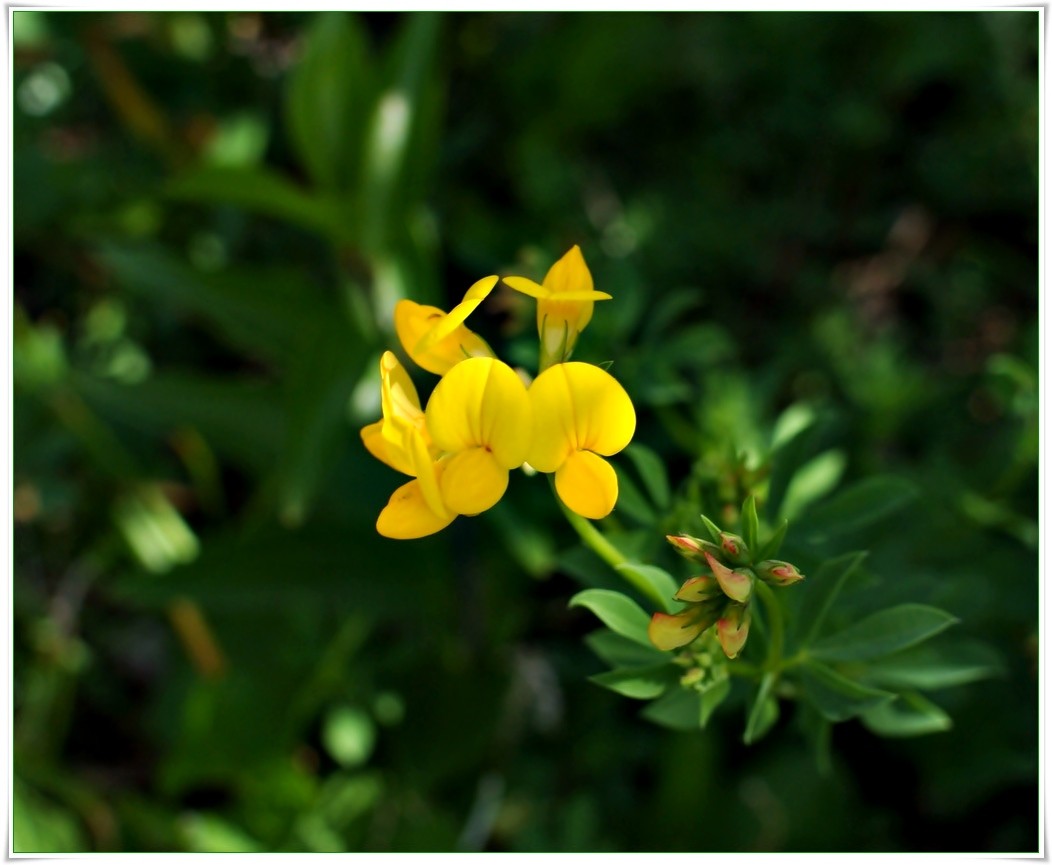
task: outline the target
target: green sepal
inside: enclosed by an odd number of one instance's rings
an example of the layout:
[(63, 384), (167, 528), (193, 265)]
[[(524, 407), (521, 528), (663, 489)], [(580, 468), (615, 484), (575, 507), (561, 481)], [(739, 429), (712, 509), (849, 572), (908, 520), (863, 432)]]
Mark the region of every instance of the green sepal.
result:
[(712, 542), (719, 548), (721, 544), (721, 534), (722, 530), (704, 514), (701, 514), (700, 517), (710, 535)]
[(750, 495), (746, 500), (742, 507), (741, 518), (741, 526), (743, 537), (746, 547), (750, 550), (757, 550), (759, 534), (759, 522), (756, 505), (755, 496)]

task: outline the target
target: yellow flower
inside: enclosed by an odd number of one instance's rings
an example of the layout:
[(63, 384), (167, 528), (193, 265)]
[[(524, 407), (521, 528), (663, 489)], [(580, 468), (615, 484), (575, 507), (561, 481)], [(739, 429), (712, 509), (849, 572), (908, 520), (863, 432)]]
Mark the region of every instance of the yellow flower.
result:
[(592, 277), (578, 246), (574, 246), (550, 268), (541, 286), (525, 277), (505, 276), (503, 281), (511, 288), (537, 299), (537, 322), (541, 345), (540, 370), (544, 370), (553, 364), (567, 360), (572, 352), (578, 335), (587, 325), (592, 317), (594, 301), (610, 299), (612, 295), (594, 290)]
[[(524, 463), (532, 435), (532, 410), (526, 388), (513, 370), (497, 359), (480, 357), (468, 359), (452, 368), (436, 386), (423, 415), (432, 450), (419, 427), (401, 417), (392, 425), (398, 436), (400, 452), (405, 454), (415, 479), (397, 490), (379, 516), (376, 529), (384, 536), (401, 539), (421, 537), (441, 530), (458, 515), (475, 515), (495, 505), (507, 489), (509, 471)], [(442, 454), (435, 462), (434, 453)]]
[(364, 444), (371, 454), (395, 470), (415, 477), (411, 456), (406, 449), (406, 435), (400, 425), (405, 424), (415, 428), (424, 438), (425, 447), (430, 451), (430, 439), (426, 429), (424, 412), (421, 408), (417, 392), (410, 377), (392, 352), (386, 350), (380, 360), (382, 419), (361, 429), (360, 433)]
[(467, 291), (463, 300), (447, 314), (435, 306), (423, 305), (410, 300), (401, 300), (395, 305), (394, 315), (396, 332), (403, 347), (412, 360), (424, 369), (438, 375), (443, 375), (464, 359), (471, 357), (494, 357), (494, 353), (487, 343), (463, 324), (471, 312), (486, 298), (498, 281), (498, 276), (490, 276), (476, 282)]
[(542, 372), (532, 384), (528, 392), (533, 409), (534, 433), (526, 462), (541, 472), (555, 472), (555, 486), (560, 499), (572, 510), (585, 518), (598, 519), (607, 516), (616, 504), (618, 492), (617, 476), (612, 466), (601, 457), (616, 454), (629, 444), (635, 431), (636, 420), (633, 404), (622, 386), (604, 370), (591, 364), (572, 362), (557, 364)]

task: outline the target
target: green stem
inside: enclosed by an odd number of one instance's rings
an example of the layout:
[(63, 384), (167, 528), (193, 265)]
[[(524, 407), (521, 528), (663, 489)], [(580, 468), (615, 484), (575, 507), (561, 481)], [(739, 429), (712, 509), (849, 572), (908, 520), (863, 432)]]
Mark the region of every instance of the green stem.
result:
[(764, 665), (765, 670), (775, 671), (781, 668), (782, 656), (784, 648), (784, 614), (781, 602), (775, 595), (772, 589), (764, 582), (757, 580), (754, 589), (764, 606), (768, 621), (769, 635), (768, 655)]
[(665, 600), (655, 588), (631, 571), (620, 567), (629, 563), (629, 559), (603, 535), (596, 528), (592, 523), (569, 509), (557, 497), (560, 507), (570, 524), (578, 534), (582, 541), (615, 571), (621, 577), (638, 591), (655, 603), (657, 610), (665, 610)]

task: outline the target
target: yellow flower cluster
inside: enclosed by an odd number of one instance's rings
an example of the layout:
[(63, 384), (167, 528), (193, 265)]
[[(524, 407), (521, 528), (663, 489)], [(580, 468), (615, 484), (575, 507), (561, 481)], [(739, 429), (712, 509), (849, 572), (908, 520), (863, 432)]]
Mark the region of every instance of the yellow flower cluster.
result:
[(510, 471), (526, 464), (538, 471), (555, 474), (555, 490), (566, 506), (587, 519), (607, 517), (617, 501), (617, 474), (605, 459), (629, 445), (635, 430), (635, 408), (622, 386), (600, 366), (568, 361), (579, 334), (591, 319), (594, 302), (611, 296), (594, 290), (591, 274), (577, 245), (551, 267), (541, 286), (523, 277), (504, 277), (506, 285), (537, 299), (541, 373), (527, 386), (522, 375), (498, 359), (486, 342), (463, 324), (499, 281), (496, 275), (477, 281), (450, 312), (402, 299), (395, 308), (395, 328), (405, 353), (420, 367), (442, 377), (423, 409), (413, 382), (392, 352), (385, 352), (380, 362), (382, 419), (360, 430), (365, 447), (379, 460), (413, 479), (396, 490), (378, 517), (377, 530), (384, 536), (400, 539), (418, 538), (440, 531), (460, 515), (477, 515), (496, 504), (507, 489)]

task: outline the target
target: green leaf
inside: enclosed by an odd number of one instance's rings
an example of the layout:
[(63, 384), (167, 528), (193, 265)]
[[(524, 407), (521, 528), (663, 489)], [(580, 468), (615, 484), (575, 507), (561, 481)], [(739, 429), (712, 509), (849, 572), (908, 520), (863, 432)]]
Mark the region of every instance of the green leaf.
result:
[(658, 508), (663, 510), (668, 508), (671, 498), (668, 476), (664, 465), (659, 456), (650, 449), (639, 443), (632, 443), (626, 448), (625, 452), (632, 461), (644, 483), (651, 499)]
[(714, 684), (701, 693), (699, 727), (704, 729), (715, 710), (729, 695), (731, 686), (729, 678), (725, 678)]
[(823, 563), (814, 576), (805, 581), (801, 609), (798, 619), (801, 627), (806, 629), (801, 645), (808, 646), (820, 632), (825, 619), (846, 582), (857, 569), (868, 553), (863, 551), (849, 553)]
[(787, 519), (793, 519), (811, 503), (830, 493), (840, 481), (846, 466), (846, 457), (841, 450), (833, 449), (818, 455), (799, 468), (788, 483), (781, 508), (781, 515)]
[[(756, 506), (755, 496), (749, 495), (742, 507), (741, 519), (743, 538), (748, 549), (755, 555), (758, 549), (759, 521)], [(756, 561), (763, 560), (757, 557)]]
[(905, 479), (889, 476), (878, 476), (864, 479), (828, 501), (810, 510), (806, 516), (806, 528), (813, 537), (825, 539), (836, 537), (857, 531), (890, 516), (914, 500), (918, 493), (915, 485)]
[(981, 644), (964, 643), (953, 646), (918, 646), (869, 663), (862, 677), (869, 683), (892, 688), (933, 690), (957, 686), (992, 677), (1003, 673), (1002, 665), (994, 652)]
[(778, 701), (771, 693), (777, 680), (777, 674), (769, 672), (764, 675), (749, 713), (743, 738), (743, 742), (747, 745), (753, 744), (765, 735), (771, 728), (777, 720), (779, 713)]
[(603, 589), (588, 589), (574, 595), (569, 602), (569, 607), (584, 606), (592, 612), (608, 627), (615, 632), (643, 646), (652, 647), (647, 634), (650, 617), (630, 598), (619, 592)]
[(641, 667), (621, 668), (590, 676), (589, 680), (624, 696), (635, 699), (652, 699), (659, 696), (666, 691), (668, 687), (677, 683), (680, 675), (680, 669), (675, 665), (667, 661), (663, 663)]
[(623, 470), (615, 466), (615, 470), (618, 481), (618, 493), (616, 509), (642, 524), (649, 526), (654, 524), (657, 518), (654, 511), (634, 483)]
[(302, 59), (290, 75), (285, 103), (286, 126), (295, 149), (316, 184), (329, 189), (348, 189), (360, 176), (366, 125), (375, 97), (375, 84), (367, 39), (357, 17), (342, 11), (327, 11), (316, 15), (310, 27)]
[(828, 720), (838, 722), (846, 720), (894, 699), (896, 694), (866, 686), (847, 678), (825, 665), (809, 660), (801, 669), (804, 694), (812, 705)]
[(871, 732), (887, 737), (909, 737), (947, 731), (952, 727), (952, 719), (938, 706), (915, 692), (907, 692), (900, 695), (899, 700), (874, 707), (861, 715), (862, 722)]
[(769, 538), (757, 555), (753, 559), (758, 562), (774, 558), (780, 549), (788, 530), (789, 523), (788, 520), (783, 520), (781, 524)]
[(703, 513), (700, 517), (708, 532), (713, 543), (719, 545), (721, 542), (720, 533), (721, 535), (721, 529)]
[(815, 643), (809, 651), (813, 657), (825, 660), (844, 661), (865, 660), (884, 656), (916, 644), (932, 637), (959, 621), (949, 613), (933, 607), (917, 604), (906, 604), (881, 611)]
[(767, 496), (766, 509), (770, 519), (783, 512), (783, 503), (789, 484), (800, 468), (809, 459), (829, 448), (836, 437), (840, 423), (833, 413), (816, 414), (810, 407), (802, 406), (789, 423), (778, 423), (780, 432), (772, 452), (772, 467)]
[(163, 188), (164, 195), (176, 200), (207, 204), (230, 205), (277, 219), (313, 232), (335, 242), (349, 241), (354, 235), (354, 225), (346, 208), (337, 201), (303, 189), (276, 172), (263, 168), (202, 167), (193, 169), (170, 180)]
[(262, 845), (238, 826), (214, 814), (204, 813), (190, 813), (183, 816), (180, 821), (180, 829), (188, 850), (197, 853), (228, 853), (259, 852), (263, 849)]
[(679, 585), (669, 573), (658, 567), (631, 562), (616, 565), (618, 572), (630, 572), (651, 586), (663, 600), (664, 611), (671, 613), (678, 607), (672, 596), (678, 591)]
[(662, 726), (681, 731), (693, 731), (698, 729), (701, 724), (702, 712), (701, 694), (695, 690), (679, 688), (671, 691), (649, 705), (641, 712), (641, 716)]
[(606, 628), (596, 630), (584, 637), (584, 641), (597, 656), (612, 667), (653, 665), (667, 659), (667, 654), (650, 645), (645, 647), (636, 642)]

